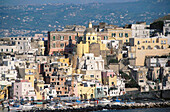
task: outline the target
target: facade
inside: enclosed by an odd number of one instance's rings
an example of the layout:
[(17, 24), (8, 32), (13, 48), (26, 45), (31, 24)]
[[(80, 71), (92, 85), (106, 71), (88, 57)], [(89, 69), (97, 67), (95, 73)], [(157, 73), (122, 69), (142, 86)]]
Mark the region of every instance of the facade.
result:
[(109, 36), (109, 40), (118, 40), (123, 42), (121, 43), (124, 43), (129, 42), (129, 38), (133, 37), (132, 36), (132, 30), (128, 28), (116, 28), (112, 29), (108, 29)]
[(108, 85), (109, 87), (114, 86), (118, 85), (117, 84), (117, 76), (113, 71), (109, 70), (105, 71), (102, 71), (101, 76), (102, 74), (102, 84), (104, 85)]
[[(128, 52), (128, 57), (131, 59), (135, 59), (135, 61), (134, 65), (139, 66), (144, 66), (145, 57), (148, 56), (153, 56), (160, 55), (158, 56), (165, 55), (169, 54), (169, 50), (167, 42), (167, 38), (163, 37), (162, 38), (160, 37), (154, 37), (152, 38), (130, 38), (130, 46)], [(159, 51), (159, 55), (158, 53)]]
[(170, 20), (164, 20), (163, 33), (165, 36), (170, 36)]
[(16, 46), (12, 45), (11, 46), (7, 45), (0, 45), (0, 52), (2, 53), (15, 54), (13, 53), (18, 52), (18, 50)]
[(10, 37), (10, 41), (15, 45), (18, 51), (18, 53), (27, 53), (31, 48), (30, 44), (31, 40), (31, 37)]
[(36, 100), (36, 95), (34, 91), (34, 86), (33, 88), (31, 82), (27, 81), (29, 80), (16, 80), (14, 84), (14, 98), (20, 99), (21, 101), (22, 98), (31, 100), (32, 99)]
[(87, 53), (85, 54), (84, 55), (84, 56), (80, 58), (79, 57), (78, 65), (78, 69), (95, 70), (104, 70), (104, 61), (101, 56), (101, 54), (99, 57), (95, 57), (93, 53)]
[(1, 63), (0, 68), (0, 80), (15, 80), (17, 77), (17, 71), (14, 69), (16, 68), (15, 65), (15, 57), (12, 57), (9, 55), (5, 56), (2, 56), (1, 59), (2, 63), (1, 61), (0, 65)]
[(48, 49), (49, 55), (58, 53), (62, 52), (60, 53), (69, 53), (73, 52), (74, 48), (75, 50), (75, 45), (77, 41), (78, 37), (84, 36), (83, 35), (84, 30), (85, 32), (86, 27), (84, 26), (73, 25), (69, 25), (65, 27), (63, 31), (53, 31), (48, 33)]
[[(76, 52), (78, 57), (82, 57), (84, 55), (82, 54), (89, 53), (94, 53), (95, 56), (99, 56), (101, 54), (100, 51), (107, 50), (108, 50), (106, 47), (106, 45), (101, 43), (101, 38), (97, 36), (97, 32), (95, 32), (95, 31), (92, 27), (92, 23), (89, 23), (89, 29), (88, 27), (84, 33), (84, 36), (81, 42), (77, 44), (77, 52)], [(96, 51), (93, 50), (95, 49)]]
[(150, 28), (149, 30), (150, 25), (146, 25), (146, 22), (137, 22), (137, 24), (132, 24), (131, 28), (132, 30), (132, 36), (133, 38), (140, 37), (141, 38), (150, 37)]

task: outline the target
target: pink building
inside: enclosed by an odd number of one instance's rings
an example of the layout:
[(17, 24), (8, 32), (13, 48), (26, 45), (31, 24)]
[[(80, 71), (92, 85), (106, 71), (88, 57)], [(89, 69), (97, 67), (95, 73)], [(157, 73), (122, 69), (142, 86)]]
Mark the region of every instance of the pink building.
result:
[(14, 84), (14, 98), (16, 98), (20, 100), (22, 98), (31, 100), (32, 99), (36, 100), (36, 95), (33, 87), (32, 86), (31, 82), (30, 82), (27, 80), (16, 80)]

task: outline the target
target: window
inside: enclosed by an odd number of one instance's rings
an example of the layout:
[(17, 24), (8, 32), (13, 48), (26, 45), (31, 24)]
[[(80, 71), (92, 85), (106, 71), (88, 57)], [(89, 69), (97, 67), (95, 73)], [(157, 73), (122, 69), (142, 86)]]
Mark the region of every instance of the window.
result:
[(123, 33), (119, 33), (119, 37), (123, 37)]
[(57, 82), (57, 85), (59, 85), (59, 82)]
[(55, 48), (55, 43), (53, 43), (53, 48)]
[(94, 78), (94, 75), (90, 75), (91, 78)]
[(11, 52), (13, 52), (13, 49), (11, 49)]
[(20, 42), (17, 43), (20, 44)]
[(166, 44), (166, 40), (164, 40), (164, 44)]
[(116, 37), (116, 33), (112, 33), (112, 37)]
[(75, 36), (75, 40), (77, 40), (77, 36)]
[(15, 87), (18, 88), (18, 85)]
[(18, 39), (21, 40), (21, 38)]
[(128, 33), (125, 33), (125, 37), (128, 37)]
[(69, 40), (71, 40), (71, 36), (69, 36)]
[(1, 52), (3, 52), (3, 49), (1, 49)]
[(17, 38), (14, 39), (17, 40)]
[(52, 78), (52, 81), (54, 81), (54, 78)]
[(94, 40), (95, 40), (94, 36), (93, 39)]
[(155, 42), (153, 39), (153, 44)]
[(60, 36), (60, 40), (64, 40), (64, 36)]
[(29, 77), (29, 80), (31, 80), (31, 77)]
[(60, 43), (60, 47), (64, 47), (64, 46), (63, 42), (61, 45)]
[(146, 42), (147, 44), (147, 39)]
[(163, 44), (163, 40), (161, 40), (161, 44)]
[(88, 40), (90, 40), (90, 37), (88, 37)]
[(8, 52), (8, 49), (5, 50)]
[(108, 37), (106, 36), (104, 36), (104, 40), (108, 40)]
[(112, 85), (114, 85), (114, 82), (112, 82)]
[(55, 36), (53, 36), (53, 41), (55, 41)]
[(137, 44), (139, 45), (140, 44), (139, 40)]
[(127, 38), (126, 41), (127, 42), (128, 42)]
[(22, 39), (25, 40), (25, 38)]
[(13, 38), (10, 39), (13, 40)]

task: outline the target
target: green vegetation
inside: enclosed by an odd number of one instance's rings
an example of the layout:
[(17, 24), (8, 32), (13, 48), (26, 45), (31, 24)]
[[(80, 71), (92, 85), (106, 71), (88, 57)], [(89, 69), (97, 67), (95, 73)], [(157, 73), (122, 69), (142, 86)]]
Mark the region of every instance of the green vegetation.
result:
[[(125, 73), (121, 71), (119, 71), (121, 75), (121, 77), (125, 79), (125, 80), (129, 82), (126, 83), (125, 86), (127, 88), (138, 88), (139, 86), (134, 79)], [(127, 80), (131, 80), (129, 81)]]

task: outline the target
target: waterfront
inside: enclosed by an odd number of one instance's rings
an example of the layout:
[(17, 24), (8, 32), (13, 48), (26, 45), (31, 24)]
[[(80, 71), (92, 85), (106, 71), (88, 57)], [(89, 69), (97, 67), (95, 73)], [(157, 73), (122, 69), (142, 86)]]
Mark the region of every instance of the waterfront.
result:
[[(144, 108), (134, 109), (130, 109), (116, 110), (109, 110), (95, 111), (90, 111), (93, 112), (170, 112), (170, 107), (166, 107), (168, 108)], [(8, 112), (7, 108), (3, 110), (2, 109), (0, 106), (0, 112)], [(13, 112), (14, 112), (14, 111), (13, 110)]]
[(170, 107), (166, 108), (144, 108), (140, 109), (142, 108), (138, 109), (134, 109), (120, 110), (109, 110), (95, 111), (92, 112), (170, 112)]

